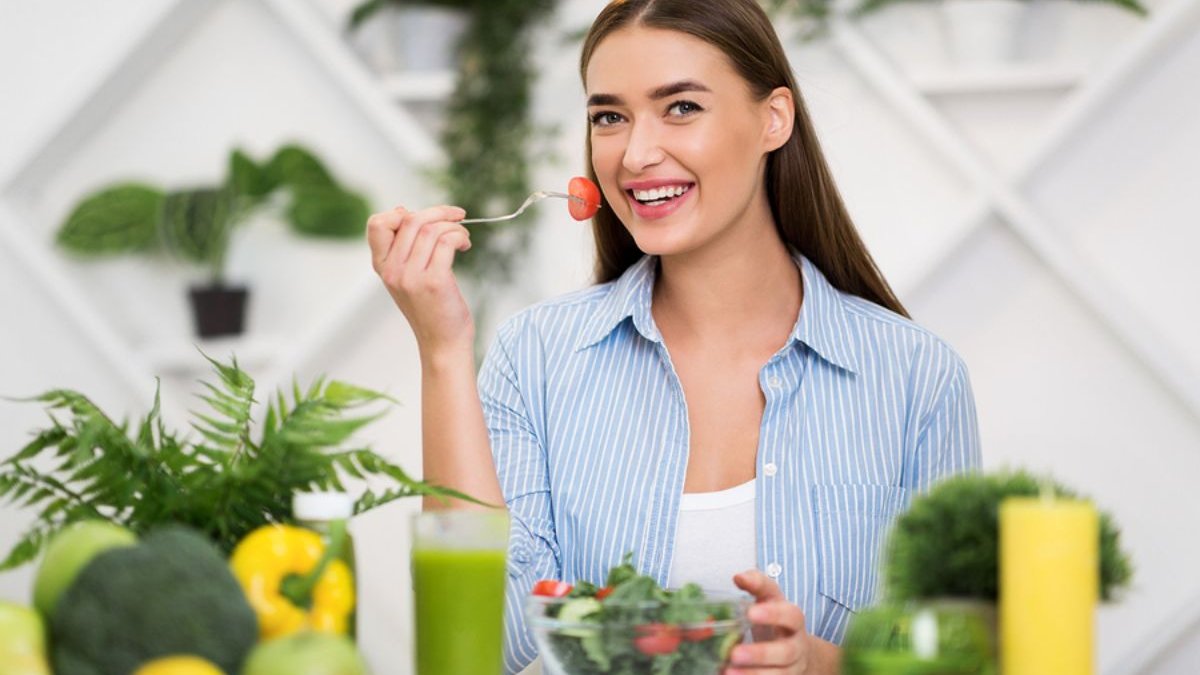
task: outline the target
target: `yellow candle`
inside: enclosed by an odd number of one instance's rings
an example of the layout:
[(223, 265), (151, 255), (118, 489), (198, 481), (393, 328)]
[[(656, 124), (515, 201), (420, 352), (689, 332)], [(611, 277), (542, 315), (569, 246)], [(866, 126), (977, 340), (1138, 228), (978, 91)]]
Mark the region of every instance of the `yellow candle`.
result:
[(1098, 516), (1093, 506), (1087, 503), (1049, 498), (1009, 498), (1000, 507), (1000, 561), (1001, 667), (1004, 675), (1094, 675), (1094, 616), (1099, 587), (1099, 533)]

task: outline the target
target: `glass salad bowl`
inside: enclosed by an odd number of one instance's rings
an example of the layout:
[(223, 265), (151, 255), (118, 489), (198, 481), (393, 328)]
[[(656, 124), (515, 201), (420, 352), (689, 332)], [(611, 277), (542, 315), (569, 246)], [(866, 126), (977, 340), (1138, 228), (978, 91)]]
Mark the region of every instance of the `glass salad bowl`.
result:
[(703, 593), (697, 587), (685, 588), (651, 600), (622, 600), (618, 598), (530, 596), (526, 603), (526, 615), (541, 654), (545, 675), (584, 675), (652, 673), (656, 675), (720, 675), (734, 645), (750, 638), (750, 624), (745, 614), (753, 601), (750, 595)]

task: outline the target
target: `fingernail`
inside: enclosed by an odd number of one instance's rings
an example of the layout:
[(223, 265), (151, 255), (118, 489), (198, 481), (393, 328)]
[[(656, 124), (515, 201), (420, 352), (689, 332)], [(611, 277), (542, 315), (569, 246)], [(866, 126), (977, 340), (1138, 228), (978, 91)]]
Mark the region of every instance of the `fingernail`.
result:
[(760, 621), (766, 618), (766, 612), (761, 608), (756, 606), (749, 609), (747, 614), (749, 618), (753, 621)]

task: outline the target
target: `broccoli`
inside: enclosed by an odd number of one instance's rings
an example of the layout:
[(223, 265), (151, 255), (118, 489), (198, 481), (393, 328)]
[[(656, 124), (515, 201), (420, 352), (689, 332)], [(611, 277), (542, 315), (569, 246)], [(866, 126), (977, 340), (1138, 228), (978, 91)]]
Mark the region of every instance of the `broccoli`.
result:
[(127, 675), (149, 659), (174, 654), (193, 654), (209, 660), (226, 672), (236, 673), (258, 637), (257, 619), (221, 554), (202, 534), (187, 528), (172, 526), (150, 532), (137, 546), (110, 550), (92, 559), (61, 598), (51, 623), (53, 669), (57, 675)]

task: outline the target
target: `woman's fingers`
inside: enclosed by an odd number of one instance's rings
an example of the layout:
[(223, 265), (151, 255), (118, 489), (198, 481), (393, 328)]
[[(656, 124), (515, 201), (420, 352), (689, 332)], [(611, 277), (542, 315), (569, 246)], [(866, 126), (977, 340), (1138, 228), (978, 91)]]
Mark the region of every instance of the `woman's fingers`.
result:
[(426, 273), (439, 274), (448, 272), (452, 266), (456, 253), (471, 249), (469, 234), (463, 227), (464, 232), (452, 231), (442, 235), (438, 241), (426, 269)]
[[(424, 228), (431, 224), (442, 222), (454, 223), (465, 218), (465, 211), (459, 207), (451, 206), (439, 206), (425, 209), (415, 213), (409, 213), (400, 226), (387, 258), (389, 262), (395, 261), (406, 266), (412, 256), (413, 250), (418, 237)], [(421, 268), (429, 261), (427, 256), (421, 260)]]
[(463, 226), (455, 222), (442, 222), (424, 224), (412, 245), (408, 258), (404, 263), (404, 276), (411, 277), (425, 274), (431, 266), (433, 255), (441, 240), (450, 238), (447, 244), (454, 248), (465, 245), (469, 239), (469, 234)]
[(788, 638), (759, 643), (738, 645), (730, 654), (729, 668), (725, 675), (753, 673), (805, 672), (808, 664), (808, 655), (803, 647), (805, 636), (797, 635)]
[(777, 583), (758, 570), (752, 569), (734, 576), (734, 582), (741, 589), (751, 594), (759, 602), (776, 599), (786, 599)]
[(736, 646), (730, 656), (730, 668), (726, 672), (730, 675), (789, 672), (804, 672), (808, 658), (806, 650), (807, 636), (803, 611), (796, 605), (787, 601), (778, 584), (757, 570), (749, 570), (734, 577), (735, 584), (755, 597), (756, 603), (748, 609), (748, 618), (756, 628), (767, 627), (773, 630), (778, 639)]
[(381, 271), (386, 260), (404, 216), (407, 212), (401, 206), (390, 211), (373, 214), (367, 221), (367, 238), (372, 257), (373, 266), (377, 273)]

